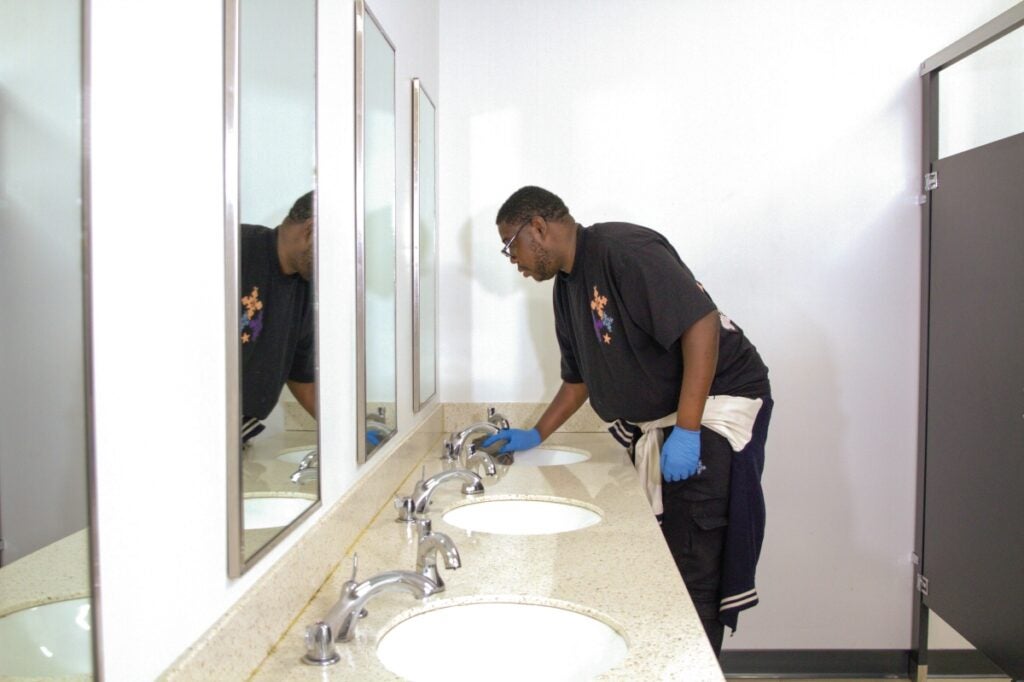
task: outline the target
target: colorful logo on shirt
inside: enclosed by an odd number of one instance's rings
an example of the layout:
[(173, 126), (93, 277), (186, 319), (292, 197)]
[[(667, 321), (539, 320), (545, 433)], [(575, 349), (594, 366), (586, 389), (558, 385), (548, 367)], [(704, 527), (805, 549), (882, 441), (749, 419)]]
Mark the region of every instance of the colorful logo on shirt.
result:
[(241, 341), (244, 344), (254, 341), (258, 338), (262, 330), (263, 316), (263, 302), (259, 300), (259, 287), (254, 286), (250, 294), (241, 298), (241, 302), (244, 309), (240, 317), (240, 323)]
[(595, 332), (599, 343), (611, 344), (612, 338), (612, 327), (615, 319), (605, 313), (605, 308), (607, 304), (607, 297), (601, 295), (595, 285), (593, 288), (593, 297), (590, 304)]

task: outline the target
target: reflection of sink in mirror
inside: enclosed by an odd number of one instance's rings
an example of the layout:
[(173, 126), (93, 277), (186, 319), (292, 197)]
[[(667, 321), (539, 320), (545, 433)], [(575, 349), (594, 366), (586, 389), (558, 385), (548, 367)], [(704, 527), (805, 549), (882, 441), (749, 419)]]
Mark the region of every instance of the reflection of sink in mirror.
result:
[(308, 454), (316, 452), (317, 448), (315, 444), (301, 447), (286, 449), (276, 456), (277, 459), (286, 463), (298, 465)]
[(517, 451), (514, 456), (514, 463), (530, 466), (546, 466), (569, 465), (586, 461), (590, 458), (589, 454), (581, 451), (557, 449), (544, 447), (538, 447), (529, 450)]
[(243, 504), (244, 518), (243, 525), (246, 530), (250, 530), (281, 527), (286, 526), (313, 504), (314, 500), (302, 497), (288, 497), (274, 496), (272, 497), (245, 497)]
[(492, 680), (588, 680), (616, 666), (626, 658), (628, 648), (624, 638), (613, 628), (597, 619), (569, 609), (528, 603), (469, 603), (440, 608), (415, 615), (399, 623), (382, 637), (378, 645), (377, 654), (383, 665), (400, 677), (417, 681)]
[(0, 618), (0, 677), (42, 677), (80, 675), (91, 675), (92, 668), (90, 601), (87, 597), (47, 604), (18, 611)]
[(496, 534), (517, 535), (552, 534), (582, 529), (601, 522), (601, 516), (598, 511), (571, 500), (511, 499), (492, 498), (457, 506), (444, 513), (443, 520), (452, 525), (471, 531)]

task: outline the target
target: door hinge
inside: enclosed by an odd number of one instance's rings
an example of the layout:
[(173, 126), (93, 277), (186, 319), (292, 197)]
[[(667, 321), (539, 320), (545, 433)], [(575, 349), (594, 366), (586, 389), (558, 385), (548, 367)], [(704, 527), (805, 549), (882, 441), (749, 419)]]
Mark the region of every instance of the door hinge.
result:
[(937, 172), (932, 172), (925, 174), (924, 179), (924, 189), (927, 191), (932, 191), (938, 187), (938, 179)]
[(916, 582), (917, 590), (923, 595), (927, 596), (929, 592), (928, 593), (929, 582), (927, 578), (922, 574), (918, 573), (916, 576)]

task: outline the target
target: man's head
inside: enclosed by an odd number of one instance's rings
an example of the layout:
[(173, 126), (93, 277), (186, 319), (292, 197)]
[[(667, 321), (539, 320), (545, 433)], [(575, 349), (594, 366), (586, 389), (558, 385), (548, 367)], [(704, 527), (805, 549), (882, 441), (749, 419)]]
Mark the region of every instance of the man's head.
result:
[(575, 253), (575, 222), (564, 203), (558, 196), (540, 187), (527, 186), (518, 190), (509, 197), (498, 211), (496, 222), (503, 245), (502, 253), (510, 259), (524, 276), (529, 276), (538, 281), (550, 280), (560, 270), (570, 271)]
[(313, 266), (314, 220), (314, 192), (310, 191), (295, 201), (287, 216), (278, 229), (278, 253), (282, 270), (286, 274), (298, 274), (308, 281), (312, 278)]

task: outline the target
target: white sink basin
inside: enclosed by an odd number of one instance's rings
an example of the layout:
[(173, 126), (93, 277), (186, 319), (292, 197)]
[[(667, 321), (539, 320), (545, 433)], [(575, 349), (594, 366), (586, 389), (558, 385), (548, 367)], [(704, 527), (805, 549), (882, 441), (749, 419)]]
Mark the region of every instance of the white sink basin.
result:
[(314, 500), (302, 497), (290, 497), (268, 496), (266, 497), (246, 497), (243, 501), (243, 527), (248, 530), (285, 527), (312, 505)]
[(615, 629), (597, 619), (569, 609), (528, 603), (469, 603), (440, 608), (415, 615), (401, 622), (383, 635), (378, 644), (377, 653), (383, 665), (401, 678), (417, 682), (467, 680), (589, 680), (621, 663), (627, 655), (627, 642)]
[(481, 501), (458, 505), (445, 512), (442, 517), (445, 522), (466, 530), (493, 534), (520, 535), (553, 534), (582, 529), (600, 522), (602, 517), (598, 510), (571, 500), (560, 499), (488, 498)]
[(47, 604), (18, 611), (0, 618), (0, 677), (42, 677), (92, 674), (93, 669), (90, 607), (90, 598), (81, 598)]
[(569, 465), (587, 461), (591, 456), (584, 451), (549, 448), (545, 447), (538, 447), (529, 450), (517, 451), (514, 456), (514, 463), (530, 466), (550, 466)]
[(283, 451), (276, 456), (277, 459), (286, 463), (298, 465), (307, 455), (317, 450), (317, 445), (309, 445), (288, 449)]

